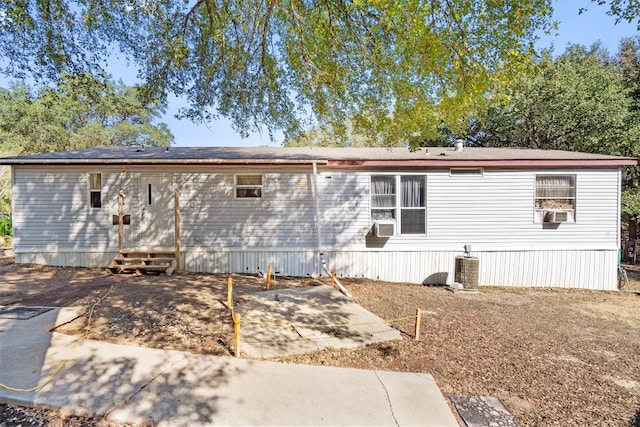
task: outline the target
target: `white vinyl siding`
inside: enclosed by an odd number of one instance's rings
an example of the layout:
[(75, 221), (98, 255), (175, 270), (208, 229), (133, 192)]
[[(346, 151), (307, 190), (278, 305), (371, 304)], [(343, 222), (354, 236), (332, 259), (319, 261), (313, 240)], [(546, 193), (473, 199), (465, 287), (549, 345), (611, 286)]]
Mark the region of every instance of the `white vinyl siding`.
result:
[[(112, 219), (106, 209), (87, 209), (89, 171), (41, 169), (24, 170), (17, 168), (14, 174), (13, 197), (20, 202), (14, 205), (12, 216), (15, 233), (14, 244), (17, 251), (57, 251), (70, 250), (85, 251), (106, 250), (109, 246), (109, 225)], [(101, 195), (104, 199), (104, 188)]]
[[(479, 284), (484, 285), (492, 285), (522, 287), (543, 287), (580, 288), (598, 290), (617, 290), (617, 250), (543, 250), (537, 251), (523, 250), (521, 251), (498, 251), (472, 252), (479, 260)], [(454, 279), (455, 256), (463, 254), (461, 251), (424, 251), (412, 250), (393, 252), (347, 251), (328, 252), (325, 255), (339, 276), (350, 277), (366, 277), (377, 280), (411, 283), (440, 284), (451, 284)]]
[(268, 188), (269, 197), (235, 198), (235, 182), (233, 173), (192, 173), (179, 175), (179, 180), (182, 226), (181, 241), (185, 249), (201, 249), (206, 248), (220, 250), (251, 248), (314, 248), (316, 244), (314, 201), (309, 173), (294, 174), (290, 173), (265, 173), (261, 175), (263, 188)]
[[(580, 171), (571, 170), (553, 171), (559, 173), (577, 174), (578, 185), (576, 189), (577, 210), (580, 220), (574, 224), (562, 224), (555, 228), (547, 228), (544, 224), (535, 223), (533, 204), (536, 188), (536, 175), (546, 171), (530, 170), (497, 170), (485, 169), (482, 177), (450, 176), (448, 172), (430, 172), (427, 179), (427, 239), (414, 242), (427, 249), (444, 249), (463, 250), (464, 244), (471, 244), (474, 250), (503, 250), (590, 249), (617, 249), (618, 243), (616, 238), (619, 222), (618, 217), (617, 170), (605, 169), (592, 169)], [(400, 241), (397, 246), (403, 246)]]
[(365, 239), (371, 228), (370, 215), (369, 193), (370, 181), (369, 174), (337, 171), (318, 173), (318, 199), (322, 242), (321, 243), (321, 250), (338, 248), (347, 249), (360, 249), (364, 247)]
[[(430, 277), (442, 282), (452, 282), (455, 255), (463, 254), (464, 245), (471, 245), (473, 255), (480, 259), (480, 283), (484, 285), (585, 287), (595, 289), (615, 289), (615, 264), (618, 247), (619, 169), (552, 170), (536, 169), (484, 169), (482, 174), (451, 174), (449, 169), (414, 171), (393, 170), (385, 171), (320, 168), (317, 180), (321, 246), (329, 265), (337, 269), (338, 275), (420, 283)], [(262, 176), (263, 197), (238, 199), (235, 194), (237, 169), (227, 168), (173, 166), (162, 171), (180, 192), (182, 267), (190, 271), (255, 272), (269, 262), (282, 274), (305, 276), (320, 273), (316, 229), (314, 177), (311, 167), (256, 167), (245, 173)], [(52, 167), (14, 166), (14, 246), (17, 262), (41, 262), (59, 265), (104, 265), (118, 250), (117, 227), (112, 225), (112, 215), (117, 213), (119, 191), (125, 194), (125, 214), (131, 215), (131, 225), (125, 227), (125, 248), (140, 245), (140, 215), (143, 205), (139, 184), (141, 175), (159, 172), (156, 167), (136, 168), (102, 167), (97, 171), (89, 167)], [(371, 175), (420, 176), (425, 180), (425, 234), (399, 234), (383, 239), (370, 235), (372, 210)], [(536, 175), (572, 175), (576, 177), (575, 200), (579, 222), (552, 227), (535, 222)], [(89, 173), (101, 173), (102, 209), (87, 209)], [(394, 209), (403, 209), (401, 200)]]

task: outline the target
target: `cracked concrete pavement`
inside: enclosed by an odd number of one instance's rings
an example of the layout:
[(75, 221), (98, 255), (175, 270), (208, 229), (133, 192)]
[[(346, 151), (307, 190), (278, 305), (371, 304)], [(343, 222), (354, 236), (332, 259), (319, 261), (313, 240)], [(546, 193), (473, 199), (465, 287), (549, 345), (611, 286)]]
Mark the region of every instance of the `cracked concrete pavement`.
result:
[(419, 373), (404, 373), (299, 365), (192, 354), (184, 352), (125, 346), (77, 338), (50, 332), (51, 327), (79, 314), (71, 309), (56, 309), (29, 320), (0, 319), (0, 383), (25, 390), (44, 384), (41, 388), (29, 391), (0, 390), (0, 400), (35, 406), (51, 407), (79, 414), (103, 415), (114, 421), (129, 423), (153, 423), (161, 426), (250, 425), (360, 425), (364, 426), (399, 425), (458, 426), (455, 418), (431, 375)]

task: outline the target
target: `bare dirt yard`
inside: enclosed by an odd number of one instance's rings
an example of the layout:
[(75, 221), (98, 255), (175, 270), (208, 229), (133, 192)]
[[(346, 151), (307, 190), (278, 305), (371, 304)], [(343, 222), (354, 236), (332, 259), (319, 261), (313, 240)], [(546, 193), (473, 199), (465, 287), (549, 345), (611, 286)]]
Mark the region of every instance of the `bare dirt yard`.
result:
[[(444, 288), (356, 279), (341, 280), (357, 302), (402, 332), (403, 339), (352, 349), (331, 349), (273, 360), (285, 362), (428, 373), (433, 375), (444, 395), (486, 395), (500, 397), (520, 425), (597, 426), (640, 426), (640, 296), (631, 290), (640, 290), (640, 267), (628, 266), (632, 289), (618, 292), (482, 287), (480, 293), (452, 292)], [(96, 303), (89, 338), (117, 343), (218, 355), (233, 355), (232, 322), (226, 304), (228, 275), (175, 274), (171, 276), (140, 275), (110, 275), (100, 269), (75, 269), (13, 264), (11, 259), (0, 257), (0, 305), (91, 306)], [(0, 404), (0, 425), (12, 426), (51, 425), (79, 426), (88, 425), (114, 425), (105, 420), (69, 416), (55, 412)], [(235, 311), (241, 313), (250, 295), (264, 289), (264, 279), (251, 276), (233, 275)], [(83, 335), (87, 319), (83, 317), (59, 328), (58, 332), (75, 335)], [(319, 284), (315, 279), (276, 279), (275, 289)], [(422, 310), (421, 341), (413, 340), (413, 316), (418, 308)]]

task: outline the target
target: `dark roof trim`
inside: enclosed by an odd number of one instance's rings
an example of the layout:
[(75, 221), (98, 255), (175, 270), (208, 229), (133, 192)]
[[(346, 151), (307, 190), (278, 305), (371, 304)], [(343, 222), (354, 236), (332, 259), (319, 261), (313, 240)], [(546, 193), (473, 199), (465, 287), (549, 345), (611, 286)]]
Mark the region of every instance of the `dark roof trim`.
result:
[(448, 147), (431, 147), (413, 151), (405, 147), (383, 148), (279, 147), (194, 147), (150, 148), (107, 147), (61, 152), (44, 153), (14, 157), (0, 158), (0, 164), (13, 165), (71, 165), (100, 166), (104, 165), (123, 166), (184, 166), (188, 165), (219, 166), (288, 166), (317, 165), (349, 168), (382, 167), (407, 168), (490, 167), (524, 168), (531, 167), (617, 167), (637, 164), (634, 158), (564, 151), (503, 148), (486, 148), (470, 147), (458, 152)]
[(80, 166), (85, 165), (89, 166), (98, 165), (180, 165), (215, 165), (219, 166), (256, 165), (283, 166), (310, 165), (314, 163), (321, 165), (327, 164), (328, 160), (311, 160), (269, 159), (43, 159), (23, 158), (18, 157), (12, 158), (1, 159), (0, 163), (7, 165), (76, 165)]
[(542, 160), (408, 160), (396, 161), (374, 160), (332, 160), (328, 162), (328, 167), (360, 167), (364, 168), (371, 167), (425, 167), (438, 168), (461, 167), (495, 167), (518, 168), (545, 167), (609, 167), (634, 166), (638, 163), (636, 159), (619, 158), (617, 159), (601, 159), (579, 160), (560, 159)]

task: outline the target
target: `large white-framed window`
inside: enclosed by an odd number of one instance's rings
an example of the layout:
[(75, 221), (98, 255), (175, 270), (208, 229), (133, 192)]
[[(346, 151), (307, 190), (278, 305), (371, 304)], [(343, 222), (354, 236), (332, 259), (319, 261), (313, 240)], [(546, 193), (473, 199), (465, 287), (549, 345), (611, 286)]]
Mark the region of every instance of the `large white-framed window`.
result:
[(371, 185), (370, 189), (371, 199), (371, 219), (375, 222), (393, 222), (397, 225), (395, 234), (406, 235), (426, 235), (426, 175), (371, 175)]
[(235, 198), (262, 198), (263, 190), (263, 176), (260, 174), (235, 174)]
[(534, 205), (535, 215), (535, 222), (548, 222), (552, 223), (571, 222), (575, 222), (576, 214), (576, 192), (577, 178), (575, 174), (537, 174), (535, 178), (536, 182), (536, 188)]
[(89, 173), (88, 177), (89, 185), (89, 204), (91, 208), (101, 208), (102, 206), (101, 196), (102, 186), (101, 177), (101, 173)]

